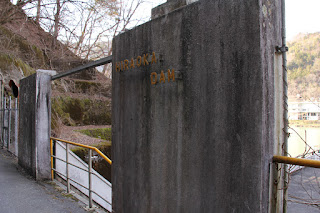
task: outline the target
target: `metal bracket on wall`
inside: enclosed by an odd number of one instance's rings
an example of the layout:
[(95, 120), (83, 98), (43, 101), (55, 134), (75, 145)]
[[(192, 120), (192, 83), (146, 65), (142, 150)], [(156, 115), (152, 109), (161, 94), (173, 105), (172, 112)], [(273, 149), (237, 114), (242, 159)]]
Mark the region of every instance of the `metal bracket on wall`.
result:
[(276, 52), (281, 53), (288, 52), (288, 50), (289, 50), (287, 46), (276, 46)]

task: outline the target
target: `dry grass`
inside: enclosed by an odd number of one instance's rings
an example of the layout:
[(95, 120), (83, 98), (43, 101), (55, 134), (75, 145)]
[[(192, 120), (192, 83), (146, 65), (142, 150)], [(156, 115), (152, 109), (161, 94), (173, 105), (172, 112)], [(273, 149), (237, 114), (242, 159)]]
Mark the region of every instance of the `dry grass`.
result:
[(98, 144), (102, 142), (104, 142), (106, 141), (101, 139), (90, 137), (86, 135), (76, 131), (77, 130), (88, 129), (105, 128), (109, 128), (112, 126), (108, 125), (98, 126), (94, 125), (91, 125), (87, 126), (61, 126), (60, 131), (60, 135), (57, 136), (58, 138), (74, 142), (83, 144), (88, 145)]

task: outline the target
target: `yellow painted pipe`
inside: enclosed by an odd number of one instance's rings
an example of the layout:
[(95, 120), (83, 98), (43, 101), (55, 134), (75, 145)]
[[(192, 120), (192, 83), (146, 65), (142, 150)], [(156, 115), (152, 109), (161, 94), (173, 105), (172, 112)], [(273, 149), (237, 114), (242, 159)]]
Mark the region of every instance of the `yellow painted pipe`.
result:
[(98, 149), (94, 147), (94, 150), (103, 158), (111, 165), (112, 165), (112, 161), (106, 156)]
[(50, 139), (50, 147), (51, 161), (51, 176), (52, 180), (54, 180), (54, 176), (53, 165), (53, 141), (54, 140)]
[(112, 161), (106, 156), (98, 149), (95, 147), (86, 145), (73, 142), (60, 139), (51, 137), (50, 139), (53, 140), (55, 140), (66, 143), (78, 146), (85, 148), (91, 149), (95, 151), (103, 158), (111, 165), (112, 165)]
[(295, 158), (283, 156), (273, 156), (273, 162), (278, 163), (282, 163), (296, 165), (305, 166), (307, 167), (320, 168), (320, 161), (316, 160), (312, 160), (299, 158)]

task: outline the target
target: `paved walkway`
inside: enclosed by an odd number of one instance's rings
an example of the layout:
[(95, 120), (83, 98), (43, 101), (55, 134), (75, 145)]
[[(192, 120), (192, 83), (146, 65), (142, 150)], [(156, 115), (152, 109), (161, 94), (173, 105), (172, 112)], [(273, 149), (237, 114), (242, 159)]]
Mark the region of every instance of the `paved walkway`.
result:
[[(63, 193), (55, 183), (51, 182), (37, 182), (23, 171), (18, 165), (16, 159), (11, 156), (8, 152), (0, 148), (0, 213), (88, 213), (85, 209), (85, 204)], [(289, 197), (288, 208), (288, 213), (313, 213), (320, 212), (320, 169), (309, 168), (305, 168), (296, 172), (290, 176), (290, 182), (288, 192)]]
[(288, 191), (288, 206), (287, 213), (320, 213), (320, 169), (312, 168), (305, 168), (292, 174), (291, 173)]
[(23, 172), (18, 165), (16, 159), (11, 156), (8, 152), (0, 148), (0, 213), (89, 213), (84, 209), (85, 205), (70, 196), (58, 191), (59, 188), (52, 182), (41, 183), (37, 182)]

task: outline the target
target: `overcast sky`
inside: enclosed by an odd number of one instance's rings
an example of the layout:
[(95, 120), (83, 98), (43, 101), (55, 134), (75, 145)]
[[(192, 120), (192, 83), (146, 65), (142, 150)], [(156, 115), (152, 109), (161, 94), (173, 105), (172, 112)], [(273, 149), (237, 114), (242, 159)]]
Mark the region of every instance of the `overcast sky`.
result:
[(301, 32), (303, 33), (307, 33), (320, 32), (320, 0), (286, 0), (286, 12), (287, 34), (288, 40), (292, 39), (294, 36)]
[[(286, 12), (287, 34), (287, 40), (290, 41), (295, 36), (300, 33), (307, 33), (320, 32), (320, 0), (286, 0)], [(165, 0), (148, 0), (145, 4), (143, 8), (141, 8), (142, 13), (139, 14), (145, 14), (145, 17), (151, 17), (151, 8), (152, 8), (167, 1)]]

